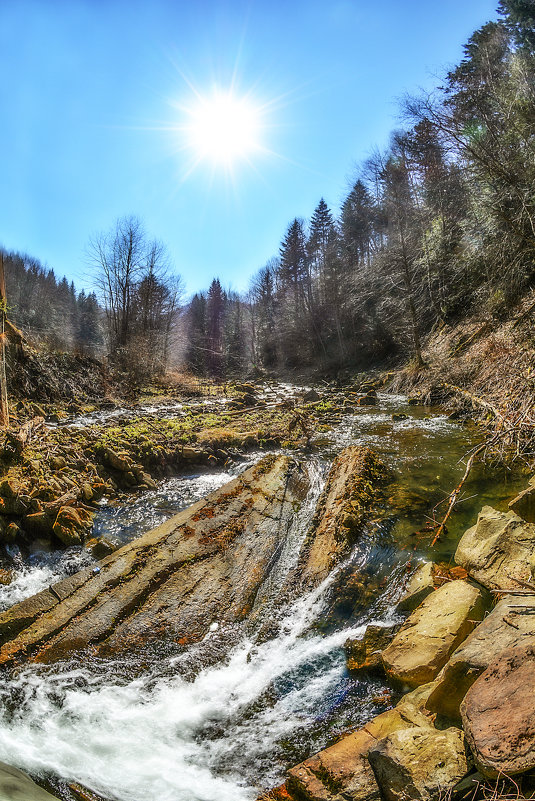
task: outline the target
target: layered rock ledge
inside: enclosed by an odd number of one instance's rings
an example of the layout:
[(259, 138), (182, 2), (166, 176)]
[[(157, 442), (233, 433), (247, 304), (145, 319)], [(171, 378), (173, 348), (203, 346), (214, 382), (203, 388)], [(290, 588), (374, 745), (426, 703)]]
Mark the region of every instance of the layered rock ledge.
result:
[(130, 651), (162, 639), (184, 644), (201, 640), (215, 621), (222, 623), (240, 621), (250, 612), (258, 589), (273, 567), (274, 557), (286, 535), (289, 521), (308, 490), (308, 478), (300, 465), (288, 456), (268, 456), (214, 493), (99, 562), (97, 567), (82, 571), (0, 614), (0, 665), (28, 658), (41, 662), (55, 662), (87, 649), (102, 657)]

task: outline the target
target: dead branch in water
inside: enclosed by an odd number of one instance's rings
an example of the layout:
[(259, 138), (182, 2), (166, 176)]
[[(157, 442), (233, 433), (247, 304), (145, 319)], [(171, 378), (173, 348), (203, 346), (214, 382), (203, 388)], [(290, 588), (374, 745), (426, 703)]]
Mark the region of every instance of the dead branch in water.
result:
[[(503, 461), (508, 457), (514, 461), (520, 458), (528, 464), (532, 463), (535, 452), (535, 408), (529, 396), (520, 408), (502, 413), (484, 400), (476, 398), (480, 405), (492, 411), (495, 417), (494, 426), (484, 441), (469, 453), (464, 474), (459, 483), (449, 496), (448, 506), (445, 514), (440, 524), (435, 524), (436, 529), (432, 544), (434, 546), (446, 529), (446, 525), (457, 503), (461, 492), (469, 476), (475, 462), (481, 456), (483, 461), (490, 455)], [(473, 401), (476, 397), (465, 391), (455, 388)]]

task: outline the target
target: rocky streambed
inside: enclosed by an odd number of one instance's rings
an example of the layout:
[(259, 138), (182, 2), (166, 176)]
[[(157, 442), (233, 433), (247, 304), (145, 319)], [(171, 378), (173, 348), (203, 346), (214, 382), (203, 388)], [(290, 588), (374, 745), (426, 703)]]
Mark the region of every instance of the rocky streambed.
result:
[[(311, 436), (302, 420), (301, 449), (275, 453), (220, 476), (227, 482), (203, 498), (201, 488), (180, 497), (177, 489), (190, 479), (170, 478), (123, 508), (106, 505), (96, 516), (96, 528), (103, 536), (113, 517), (115, 534), (127, 524), (129, 533), (100, 561), (79, 545), (67, 550), (86, 561), (84, 569), (69, 576), (52, 565), (42, 591), (6, 608), (0, 615), (2, 678), (0, 685), (0, 758), (27, 771), (55, 796), (63, 799), (102, 798), (111, 801), (255, 799), (263, 789), (273, 798), (345, 799), (389, 794), (381, 760), (386, 738), (399, 732), (404, 751), (426, 766), (426, 788), (411, 779), (418, 797), (432, 797), (438, 787), (453, 787), (448, 769), (422, 761), (421, 753), (443, 753), (463, 776), (475, 772), (459, 718), (427, 707), (442, 674), (457, 653), (492, 615), (470, 634), (498, 593), (488, 592), (469, 564), (456, 568), (442, 564), (455, 550), (459, 535), (482, 502), (491, 500), (506, 518), (507, 499), (526, 480), (519, 476), (505, 487), (501, 477), (477, 472), (448, 536), (432, 551), (437, 567), (418, 567), (429, 554), (430, 537), (423, 525), (434, 504), (449, 491), (461, 469), (456, 463), (477, 433), (431, 410), (407, 405), (405, 399), (384, 396), (358, 404), (370, 393), (334, 399), (327, 394), (308, 402), (321, 410), (323, 431)], [(198, 476), (217, 476), (217, 467), (206, 464)], [(409, 786), (405, 765), (399, 787)], [(171, 516), (196, 495), (197, 502)], [(429, 622), (443, 621), (439, 635)], [(403, 697), (403, 684), (417, 688)], [(147, 520), (161, 524), (147, 532)], [(530, 583), (520, 569), (515, 578)], [(289, 767), (287, 784), (279, 784)], [(406, 658), (419, 653), (414, 665)]]

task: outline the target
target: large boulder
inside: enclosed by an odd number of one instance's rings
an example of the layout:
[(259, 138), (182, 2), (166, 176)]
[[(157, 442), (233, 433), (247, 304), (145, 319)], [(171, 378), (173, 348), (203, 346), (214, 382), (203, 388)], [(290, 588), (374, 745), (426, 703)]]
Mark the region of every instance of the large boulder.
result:
[(535, 642), (531, 644), (506, 650), (479, 677), (470, 689), (461, 705), (461, 715), (466, 738), (474, 757), (475, 764), (484, 775), (491, 777), (521, 773), (535, 768)]
[(21, 771), (0, 761), (0, 797), (1, 801), (57, 801), (57, 798), (40, 787)]
[(202, 640), (214, 622), (225, 624), (243, 620), (250, 612), (260, 587), (277, 563), (286, 535), (288, 522), (308, 489), (307, 475), (294, 459), (279, 455), (267, 457), (235, 479), (186, 510), (102, 560), (97, 567), (81, 571), (0, 614), (0, 635), (4, 644), (0, 649), (0, 665), (31, 657), (34, 661), (53, 662), (85, 649), (102, 657), (115, 655), (163, 640), (183, 644)]
[(369, 752), (381, 739), (398, 730), (416, 726), (420, 728), (431, 727), (431, 722), (414, 703), (407, 702), (402, 709), (395, 708), (376, 717), (359, 730), (344, 737), (332, 746), (327, 748), (288, 771), (286, 785), (290, 793), (315, 801), (340, 801), (345, 798), (354, 801), (380, 801), (381, 794), (368, 759)]
[(519, 589), (524, 581), (530, 583), (535, 565), (535, 524), (526, 522), (513, 512), (504, 513), (487, 506), (480, 511), (476, 525), (467, 530), (459, 542), (455, 556), (455, 561), (467, 570), (469, 575), (489, 589), (506, 591), (512, 589)]
[(470, 765), (466, 755), (463, 732), (455, 727), (441, 731), (428, 727), (414, 727), (395, 731), (380, 741), (369, 750), (369, 760), (384, 798), (389, 801), (431, 801), (447, 794), (469, 771)]
[(432, 681), (446, 663), (453, 652), (471, 632), (478, 621), (482, 619), (485, 609), (484, 591), (467, 581), (455, 580), (445, 584), (427, 597), (408, 618), (382, 655), (384, 667), (389, 676), (409, 686), (416, 686)]
[(488, 666), (506, 649), (535, 642), (535, 596), (522, 597), (508, 596), (499, 602), (489, 615), (481, 622), (454, 653), (437, 678), (436, 685), (427, 702), (428, 709), (455, 720), (460, 719), (460, 706), (464, 697), (472, 685)]

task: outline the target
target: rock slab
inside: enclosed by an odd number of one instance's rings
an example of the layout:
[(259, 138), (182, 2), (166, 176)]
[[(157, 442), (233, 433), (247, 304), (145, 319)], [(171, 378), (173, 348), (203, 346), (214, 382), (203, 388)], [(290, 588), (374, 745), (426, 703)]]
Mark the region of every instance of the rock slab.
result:
[(274, 567), (296, 505), (302, 500), (308, 488), (307, 475), (295, 461), (284, 455), (266, 457), (237, 478), (184, 511), (100, 561), (97, 568), (81, 571), (0, 614), (0, 665), (28, 658), (41, 662), (56, 662), (82, 650), (105, 657), (128, 652), (164, 640), (180, 644), (195, 642), (203, 638), (213, 622), (232, 623), (244, 619), (252, 608), (259, 588)]
[(299, 577), (299, 593), (317, 586), (330, 574), (333, 568), (348, 551), (360, 533), (366, 520), (371, 505), (387, 471), (373, 451), (362, 446), (351, 446), (343, 449), (334, 460), (321, 496), (304, 546), (300, 555), (297, 570)]
[(483, 591), (467, 581), (455, 580), (445, 584), (427, 597), (408, 618), (382, 655), (383, 663), (387, 674), (409, 686), (416, 686), (432, 681), (446, 663), (453, 652), (471, 632), (478, 621), (482, 619), (485, 609), (485, 602)]

